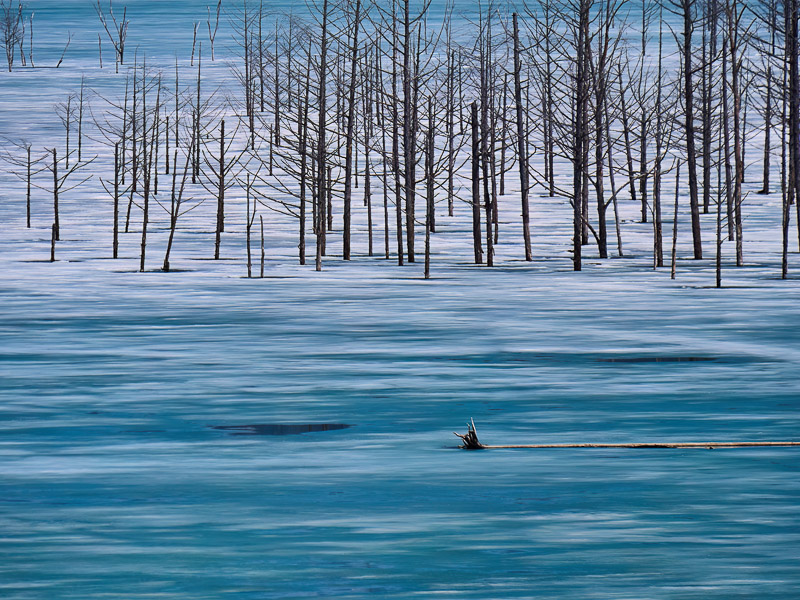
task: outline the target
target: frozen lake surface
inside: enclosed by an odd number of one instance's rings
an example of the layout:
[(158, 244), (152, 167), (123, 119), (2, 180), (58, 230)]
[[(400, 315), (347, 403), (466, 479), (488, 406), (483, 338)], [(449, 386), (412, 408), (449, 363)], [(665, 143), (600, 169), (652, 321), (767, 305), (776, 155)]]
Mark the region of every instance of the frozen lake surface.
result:
[[(495, 269), (471, 266), (469, 211), (462, 203), (434, 237), (433, 280), (423, 281), (421, 263), (401, 267), (365, 255), (365, 215), (358, 207), (353, 262), (341, 262), (336, 236), (322, 274), (296, 264), (296, 222), (267, 212), (267, 279), (245, 279), (242, 196), (232, 193), (221, 261), (213, 261), (213, 205), (208, 201), (180, 223), (172, 261), (177, 273), (138, 272), (139, 217), (122, 241), (120, 261), (110, 260), (110, 202), (96, 179), (64, 198), (58, 262), (48, 264), (51, 210), (46, 192), (35, 192), (33, 229), (25, 229), (23, 188), (4, 171), (0, 181), (0, 592), (8, 600), (383, 598), (672, 600), (797, 599), (800, 582), (800, 452), (796, 448), (460, 451), (453, 433), (473, 417), (484, 443), (800, 440), (800, 311), (798, 279), (779, 281), (779, 196), (749, 196), (745, 210), (745, 268), (734, 269), (732, 243), (725, 243), (724, 290), (713, 289), (713, 261), (691, 261), (686, 201), (682, 199), (678, 278), (650, 269), (650, 226), (636, 223), (637, 206), (626, 200), (622, 209), (626, 257), (598, 261), (591, 246), (582, 273), (570, 271), (570, 209), (562, 199), (533, 196), (534, 263), (521, 262), (517, 191), (501, 199), (501, 237)], [(77, 68), (0, 75), (0, 134), (33, 136), (42, 147), (56, 130), (50, 108), (81, 80)], [(75, 48), (93, 86), (117, 86), (110, 68), (98, 73), (89, 34)], [(165, 214), (154, 215), (149, 268), (159, 268), (166, 239)], [(712, 249), (714, 215), (703, 215), (707, 249)], [(100, 148), (102, 168), (108, 177), (108, 150)]]

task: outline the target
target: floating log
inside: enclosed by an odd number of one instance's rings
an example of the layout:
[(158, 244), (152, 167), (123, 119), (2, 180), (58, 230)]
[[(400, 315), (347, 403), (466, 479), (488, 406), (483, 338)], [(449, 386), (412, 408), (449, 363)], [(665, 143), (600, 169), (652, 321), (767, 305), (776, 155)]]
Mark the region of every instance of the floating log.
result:
[(655, 442), (633, 443), (587, 443), (541, 444), (484, 445), (479, 441), (473, 419), (469, 420), (467, 433), (462, 435), (456, 432), (453, 433), (464, 442), (459, 448), (470, 450), (493, 449), (519, 449), (594, 448), (703, 448), (707, 449), (751, 447), (779, 447), (800, 446), (800, 441), (754, 441), (732, 442)]

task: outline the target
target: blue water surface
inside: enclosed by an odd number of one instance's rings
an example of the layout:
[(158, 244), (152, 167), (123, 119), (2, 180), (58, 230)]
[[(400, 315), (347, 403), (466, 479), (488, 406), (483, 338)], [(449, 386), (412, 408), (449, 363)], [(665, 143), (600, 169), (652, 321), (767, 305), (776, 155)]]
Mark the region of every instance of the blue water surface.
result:
[[(621, 258), (573, 275), (566, 251), (548, 256), (537, 246), (534, 264), (505, 260), (493, 271), (435, 257), (433, 281), (422, 281), (420, 264), (399, 268), (359, 255), (352, 266), (328, 257), (323, 275), (270, 265), (267, 280), (243, 280), (241, 228), (232, 223), (225, 250), (240, 257), (235, 275), (189, 258), (191, 242), (207, 253), (206, 231), (184, 230), (174, 255), (187, 272), (137, 274), (132, 241), (118, 267), (108, 267), (108, 198), (74, 194), (65, 209), (65, 238), (56, 264), (36, 262), (48, 252), (49, 203), (36, 196), (33, 232), (24, 231), (21, 194), (6, 193), (13, 178), (3, 173), (0, 210), (0, 597), (8, 600), (378, 598), (673, 600), (796, 599), (800, 594), (800, 449), (746, 448), (733, 450), (587, 449), (461, 451), (453, 434), (474, 417), (482, 442), (493, 444), (524, 443), (800, 440), (800, 313), (796, 281), (776, 281), (777, 264), (750, 264), (728, 289), (712, 290), (713, 270), (670, 283), (667, 273), (649, 274), (645, 255), (630, 269)], [(42, 137), (43, 121), (62, 136), (54, 117), (29, 118), (34, 96), (46, 97), (36, 111), (75, 90), (84, 63), (95, 69), (98, 25), (90, 2), (36, 1), (37, 55), (45, 65), (59, 59), (67, 29), (76, 35), (62, 69), (21, 71), (0, 79), (0, 131)], [(206, 2), (129, 1), (129, 52), (139, 47), (166, 68), (176, 53), (186, 63), (194, 20), (204, 25)], [(96, 85), (120, 86), (109, 66), (88, 72)], [(77, 224), (90, 211), (96, 222), (92, 240)], [(534, 238), (548, 234), (536, 221)]]
[[(503, 274), (475, 281), (441, 281), (430, 285), (411, 279), (323, 283), (278, 278), (262, 285), (207, 281), (191, 292), (168, 283), (160, 273), (140, 278), (116, 274), (92, 287), (72, 290), (68, 282), (37, 282), (38, 294), (7, 281), (3, 293), (2, 353), (0, 360), (2, 585), (4, 598), (174, 598), (433, 597), (442, 593), (465, 598), (793, 598), (799, 586), (798, 459), (795, 449), (679, 450), (457, 450), (452, 432), (473, 416), (486, 443), (748, 440), (798, 437), (797, 330), (784, 326), (789, 297), (779, 294), (752, 319), (735, 290), (722, 297), (709, 290), (661, 295), (615, 291), (567, 301), (539, 275), (516, 293), (505, 287)], [(241, 435), (212, 427), (268, 424), (345, 423), (351, 428), (283, 436)], [(713, 301), (718, 317), (699, 319), (692, 306)]]

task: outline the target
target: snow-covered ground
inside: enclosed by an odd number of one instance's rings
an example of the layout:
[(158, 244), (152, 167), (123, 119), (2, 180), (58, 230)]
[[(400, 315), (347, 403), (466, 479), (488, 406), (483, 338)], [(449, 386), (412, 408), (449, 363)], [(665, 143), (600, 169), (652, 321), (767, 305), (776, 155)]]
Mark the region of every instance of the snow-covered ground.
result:
[[(708, 261), (691, 261), (687, 198), (681, 197), (677, 278), (651, 267), (651, 225), (637, 223), (638, 205), (622, 199), (623, 256), (600, 261), (589, 245), (582, 273), (571, 271), (571, 210), (564, 199), (532, 194), (533, 263), (523, 261), (518, 185), (512, 176), (501, 203), (500, 239), (494, 269), (472, 265), (470, 209), (458, 201), (453, 219), (438, 205), (430, 281), (422, 279), (422, 261), (401, 267), (383, 259), (381, 189), (375, 194), (375, 257), (366, 257), (366, 212), (356, 197), (352, 262), (341, 261), (340, 208), (321, 274), (296, 262), (296, 220), (266, 211), (266, 278), (246, 279), (242, 192), (230, 194), (220, 261), (213, 261), (215, 204), (209, 199), (180, 220), (168, 274), (159, 272), (168, 233), (166, 213), (154, 207), (148, 245), (148, 273), (138, 273), (140, 213), (134, 211), (131, 233), (121, 235), (120, 259), (111, 260), (111, 205), (98, 177), (63, 197), (57, 262), (48, 262), (52, 207), (45, 191), (34, 190), (33, 228), (25, 228), (24, 188), (5, 171), (0, 174), (0, 554), (0, 596), (12, 599), (385, 597), (669, 599), (794, 598), (800, 585), (799, 466), (796, 449), (458, 451), (452, 432), (472, 416), (485, 443), (786, 440), (800, 438), (800, 310), (797, 278), (780, 281), (780, 196), (748, 195), (744, 213), (745, 267), (735, 268), (733, 243), (724, 244), (723, 290), (714, 287), (713, 214), (702, 217)], [(122, 77), (98, 68), (88, 50), (86, 57), (61, 68), (0, 74), (0, 134), (29, 137), (40, 148), (62, 135), (50, 108), (79, 85), (81, 72), (95, 89), (116, 90)], [(275, 423), (342, 423), (347, 429), (271, 438), (212, 427)], [(87, 152), (102, 154), (95, 171), (110, 176), (109, 151), (87, 140)], [(207, 74), (220, 82), (228, 70), (221, 59)], [(800, 267), (794, 251), (789, 274)]]

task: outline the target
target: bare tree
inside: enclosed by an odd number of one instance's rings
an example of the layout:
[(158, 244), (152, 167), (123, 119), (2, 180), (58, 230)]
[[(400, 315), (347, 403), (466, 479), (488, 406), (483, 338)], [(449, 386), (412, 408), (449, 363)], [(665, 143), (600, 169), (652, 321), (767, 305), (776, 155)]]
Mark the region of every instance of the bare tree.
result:
[(95, 7), (94, 7), (100, 21), (107, 35), (115, 50), (116, 56), (117, 73), (120, 65), (124, 64), (124, 54), (129, 22), (127, 19), (127, 7), (124, 6), (121, 18), (118, 20), (114, 13), (113, 4), (113, 0), (109, 0), (108, 9), (108, 16), (101, 5), (100, 0), (97, 0)]
[(316, 189), (317, 205), (317, 213), (319, 221), (317, 232), (316, 257), (315, 267), (317, 271), (322, 271), (322, 258), (325, 253), (326, 235), (326, 221), (328, 181), (327, 152), (326, 129), (327, 131), (327, 88), (328, 70), (327, 57), (329, 42), (329, 25), (330, 13), (329, 0), (323, 0), (319, 49), (318, 114), (318, 122), (316, 151), (317, 157)]
[(222, 0), (218, 0), (216, 7), (214, 18), (213, 17), (214, 24), (212, 29), (212, 16), (210, 7), (207, 7), (208, 18), (207, 21), (208, 32), (211, 49), (211, 57), (212, 63), (215, 59), (215, 41), (218, 30), (222, 5)]
[(798, 38), (798, 18), (800, 18), (800, 3), (796, 0), (784, 0), (784, 30), (785, 40), (784, 49), (785, 79), (787, 83), (786, 97), (788, 106), (784, 109), (788, 112), (788, 163), (787, 168), (788, 178), (783, 203), (783, 244), (782, 279), (786, 278), (788, 274), (788, 239), (790, 212), (789, 208), (792, 203), (797, 203), (800, 196), (800, 42)]
[(22, 43), (24, 39), (24, 21), (23, 12), (24, 6), (20, 0), (0, 0), (0, 42), (3, 45), (6, 55), (8, 71), (11, 72), (13, 68), (15, 52)]
[(361, 0), (355, 0), (355, 6), (351, 24), (352, 30), (351, 57), (351, 67), (348, 97), (346, 141), (344, 207), (343, 248), (343, 260), (350, 260), (351, 254), (351, 210), (354, 136), (356, 103), (357, 73), (359, 41), (359, 31), (363, 17), (361, 10)]
[(51, 185), (33, 183), (34, 186), (49, 192), (53, 194), (54, 232), (55, 240), (60, 242), (61, 236), (59, 199), (66, 193), (78, 187), (93, 177), (91, 174), (78, 181), (73, 181), (73, 176), (93, 162), (97, 157), (82, 161), (73, 161), (72, 165), (68, 167), (67, 156), (59, 157), (57, 148), (47, 149), (51, 161), (33, 175), (48, 169), (52, 175)]
[(122, 192), (120, 188), (120, 173), (122, 167), (120, 157), (120, 142), (114, 144), (114, 168), (113, 183), (109, 183), (100, 178), (101, 183), (106, 192), (112, 197), (113, 205), (112, 238), (112, 259), (118, 259), (119, 235), (119, 203)]
[[(225, 209), (225, 192), (236, 184), (236, 176), (238, 172), (240, 159), (244, 153), (244, 149), (231, 153), (231, 149), (236, 139), (237, 128), (226, 136), (225, 121), (224, 117), (220, 121), (218, 137), (214, 138), (209, 135), (204, 136), (205, 141), (202, 146), (202, 151), (204, 156), (201, 183), (209, 193), (216, 195), (217, 201), (217, 214), (216, 218), (214, 259), (218, 260), (220, 256), (221, 235), (224, 231)], [(213, 144), (208, 142), (217, 142), (219, 145)]]
[(584, 227), (589, 223), (584, 214), (584, 197), (588, 191), (589, 105), (590, 94), (589, 71), (591, 42), (589, 30), (591, 11), (594, 0), (579, 0), (577, 8), (578, 13), (576, 37), (576, 55), (574, 93), (573, 154), (572, 158), (573, 166), (573, 270), (580, 271), (582, 267), (582, 242), (584, 235)]
[(695, 95), (694, 76), (695, 70), (692, 54), (693, 36), (697, 16), (696, 0), (670, 0), (670, 10), (682, 20), (682, 29), (680, 37), (676, 36), (681, 51), (681, 66), (683, 77), (684, 122), (686, 150), (686, 163), (688, 171), (688, 181), (689, 187), (694, 259), (703, 259), (699, 203), (698, 182), (696, 161), (695, 118), (694, 107)]
[(31, 228), (31, 199), (32, 177), (34, 173), (38, 170), (37, 166), (39, 162), (45, 159), (46, 155), (33, 156), (32, 151), (33, 144), (28, 140), (7, 140), (10, 147), (5, 149), (0, 153), (0, 157), (11, 166), (10, 172), (16, 177), (25, 182), (26, 188), (26, 224), (27, 228)]
[(532, 253), (530, 232), (529, 197), (530, 188), (529, 179), (529, 167), (527, 153), (527, 143), (525, 115), (525, 108), (522, 103), (522, 83), (521, 74), (522, 68), (518, 21), (518, 15), (514, 12), (513, 17), (514, 70), (515, 94), (518, 151), (517, 152), (521, 191), (523, 232), (526, 261), (532, 261)]
[(176, 148), (174, 151), (172, 175), (171, 198), (169, 213), (170, 219), (170, 230), (162, 270), (166, 272), (170, 271), (170, 256), (179, 217), (198, 205), (198, 203), (186, 210), (182, 210), (182, 203), (184, 199), (184, 192), (188, 176), (190, 165), (192, 158), (192, 149), (194, 146), (194, 131), (192, 131), (189, 146), (185, 151), (185, 160), (179, 187), (177, 189), (177, 159), (179, 150)]

